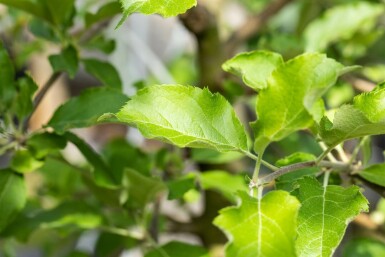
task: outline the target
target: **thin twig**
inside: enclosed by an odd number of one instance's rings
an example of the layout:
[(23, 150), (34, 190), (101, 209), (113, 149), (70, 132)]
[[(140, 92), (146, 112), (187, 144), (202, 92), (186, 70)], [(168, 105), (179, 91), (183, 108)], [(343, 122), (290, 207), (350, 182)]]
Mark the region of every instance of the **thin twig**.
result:
[(346, 170), (350, 168), (351, 168), (351, 166), (342, 162), (338, 162), (320, 161), (319, 162), (315, 161), (306, 161), (308, 162), (303, 162), (285, 166), (274, 172), (259, 179), (258, 182), (257, 186), (260, 186), (269, 183), (279, 177), (285, 174), (287, 174), (291, 172), (305, 168), (314, 167), (318, 167), (331, 168), (339, 170)]
[(64, 72), (54, 72), (50, 77), (48, 80), (37, 94), (35, 98), (34, 97), (33, 106), (34, 108), (31, 114), (24, 120), (23, 127), (23, 131), (26, 131), (28, 128), (29, 122), (31, 118), (36, 111), (38, 107), (42, 101), (44, 97), (49, 90), (54, 84), (57, 80), (63, 73)]
[[(273, 165), (266, 161), (262, 160), (261, 159), (261, 164), (268, 168), (269, 169), (273, 171), (277, 171), (279, 168)], [(250, 158), (256, 161), (258, 161), (258, 156), (255, 155), (247, 151), (245, 151), (241, 152)]]
[(272, 16), (278, 12), (285, 6), (293, 0), (276, 0), (267, 6), (262, 12), (257, 15), (253, 16), (248, 20), (246, 22), (242, 27), (232, 34), (226, 43), (225, 46), (226, 53), (230, 56), (235, 52), (238, 46), (256, 34), (267, 22)]

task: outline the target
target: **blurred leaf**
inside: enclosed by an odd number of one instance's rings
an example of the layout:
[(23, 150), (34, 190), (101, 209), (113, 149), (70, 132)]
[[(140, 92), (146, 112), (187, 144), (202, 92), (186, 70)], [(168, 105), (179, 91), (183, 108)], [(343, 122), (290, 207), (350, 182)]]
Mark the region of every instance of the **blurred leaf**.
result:
[(167, 18), (169, 17), (176, 16), (187, 11), (189, 9), (197, 4), (197, 0), (181, 0), (177, 2), (165, 0), (120, 0), (123, 10), (123, 17), (117, 26), (120, 26), (131, 13), (137, 12), (148, 15), (157, 13)]
[(119, 121), (136, 125), (146, 138), (155, 138), (182, 147), (186, 147), (209, 148), (224, 152), (229, 151), (239, 151), (244, 152), (248, 150), (246, 133), (242, 125), (236, 116), (232, 106), (221, 95), (210, 93), (208, 89), (201, 89), (196, 87), (176, 85), (158, 85), (147, 87), (139, 91), (117, 114)]
[(32, 97), (37, 89), (38, 89), (38, 87), (31, 77), (27, 75), (18, 80), (15, 84), (18, 92), (13, 101), (12, 106), (12, 112), (16, 114), (19, 119), (20, 122), (32, 112), (33, 108), (33, 104)]
[(359, 238), (351, 240), (345, 245), (342, 257), (376, 257), (385, 256), (385, 245), (383, 242), (368, 238)]
[(7, 110), (7, 108), (11, 102), (16, 90), (16, 88), (14, 84), (15, 72), (13, 64), (6, 49), (4, 47), (1, 41), (0, 42), (0, 68), (1, 66), (0, 73), (0, 113), (2, 113)]
[(170, 257), (208, 257), (208, 255), (207, 250), (200, 246), (188, 244), (181, 242), (176, 241), (172, 241), (160, 247), (149, 252), (144, 256), (147, 257), (161, 257), (165, 256)]
[(385, 83), (378, 86), (370, 92), (361, 94), (355, 97), (352, 105), (345, 105), (338, 109), (334, 116), (333, 123), (325, 116), (320, 123), (320, 135), (325, 143), (332, 147), (346, 140), (370, 135), (385, 134), (385, 103), (383, 100), (385, 97)]
[(10, 165), (11, 168), (20, 173), (25, 173), (32, 172), (44, 165), (44, 161), (38, 160), (37, 160), (29, 150), (26, 149), (22, 149), (15, 152)]
[(195, 183), (196, 177), (194, 174), (190, 173), (185, 176), (182, 177), (174, 180), (169, 181), (166, 185), (167, 185), (169, 192), (168, 196), (168, 200), (172, 200), (182, 198), (186, 192), (190, 190), (191, 189), (195, 188)]
[(301, 206), (298, 217), (298, 237), (296, 240), (296, 246), (298, 257), (306, 257), (310, 255), (322, 256), (326, 257), (331, 256), (340, 242), (345, 232), (348, 222), (350, 221), (361, 212), (368, 210), (368, 203), (366, 199), (361, 193), (359, 187), (353, 186), (347, 188), (331, 185), (323, 187), (315, 178), (307, 177), (298, 181), (299, 185), (299, 189), (294, 193), (301, 203)]
[(0, 0), (0, 4), (5, 4), (5, 5), (19, 9), (52, 23), (53, 22), (52, 17), (47, 5), (46, 6), (46, 1), (50, 1), (48, 0)]
[(383, 164), (376, 164), (366, 168), (362, 170), (357, 173), (358, 175), (366, 180), (375, 184), (378, 185), (385, 187), (385, 163), (381, 163)]
[(191, 159), (195, 161), (200, 163), (215, 164), (220, 164), (233, 162), (242, 158), (244, 158), (244, 155), (238, 152), (226, 152), (222, 153), (215, 150), (202, 148), (203, 149), (197, 148), (195, 148), (191, 150)]
[(47, 23), (42, 20), (38, 19), (32, 19), (30, 22), (28, 27), (30, 31), (34, 36), (45, 39), (46, 40), (58, 43), (60, 41), (54, 29)]
[(116, 44), (114, 40), (110, 39), (107, 38), (102, 35), (97, 35), (90, 40), (85, 43), (84, 46), (85, 47), (87, 48), (96, 49), (103, 52), (103, 53), (110, 54), (115, 50)]
[(117, 182), (122, 180), (123, 172), (125, 168), (130, 168), (138, 171), (143, 175), (150, 175), (150, 171), (152, 166), (150, 156), (145, 154), (138, 149), (131, 145), (124, 139), (115, 139), (107, 143), (103, 150), (103, 155), (106, 161), (114, 172), (112, 172)]
[[(303, 168), (283, 175), (277, 178), (275, 185), (277, 190), (283, 190), (291, 192), (295, 189), (296, 181), (301, 178), (305, 176), (314, 175), (319, 171), (319, 168)], [(281, 167), (301, 162), (312, 161), (316, 159), (314, 155), (306, 153), (301, 152), (297, 152), (277, 161), (275, 166)]]
[(115, 1), (106, 4), (99, 8), (97, 12), (95, 13), (86, 13), (85, 18), (86, 27), (88, 28), (96, 23), (100, 22), (106, 19), (111, 18), (121, 12), (121, 5), (117, 2), (119, 1)]
[(231, 59), (225, 62), (222, 66), (224, 70), (233, 74), (241, 77), (245, 84), (257, 91), (263, 89), (267, 87), (267, 81), (271, 74), (275, 70), (280, 66), (284, 64), (282, 56), (276, 53), (265, 51), (252, 51), (254, 52), (243, 53), (239, 54)]
[(100, 81), (104, 85), (120, 90), (122, 89), (122, 83), (119, 75), (117, 71), (114, 66), (113, 67), (110, 63), (101, 61), (96, 59), (83, 59), (82, 62), (84, 63), (86, 71), (92, 75)]
[(100, 186), (113, 189), (117, 187), (118, 182), (114, 177), (113, 172), (109, 166), (105, 163), (101, 156), (94, 151), (88, 144), (76, 135), (70, 132), (66, 132), (65, 136), (67, 140), (75, 145), (87, 160), (94, 168), (93, 173), (96, 184)]
[(346, 104), (352, 101), (353, 98), (355, 93), (353, 88), (350, 84), (344, 83), (337, 83), (337, 84), (329, 89), (325, 96), (326, 102), (328, 107), (332, 108), (336, 108), (342, 106), (340, 105)]
[(57, 26), (61, 26), (69, 24), (69, 20), (71, 17), (72, 12), (74, 7), (75, 0), (44, 0), (50, 12), (53, 21)]
[(329, 58), (322, 54), (312, 53), (307, 53), (290, 60), (276, 69), (268, 80), (268, 87), (260, 91), (258, 96), (256, 109), (258, 118), (257, 122), (252, 126), (256, 137), (255, 144), (255, 150), (262, 153), (269, 143), (274, 141), (278, 141), (298, 130), (310, 127), (319, 115), (315, 110), (319, 110), (319, 100), (329, 87), (335, 83), (338, 77), (343, 70), (343, 66), (334, 60)]
[(35, 134), (30, 137), (27, 141), (26, 144), (28, 148), (34, 156), (38, 159), (44, 158), (47, 155), (55, 151), (59, 150), (64, 149), (67, 143), (66, 139), (62, 136), (53, 133), (45, 132), (43, 133)]
[(224, 171), (216, 170), (218, 171), (206, 171), (200, 174), (199, 180), (203, 189), (208, 190), (208, 189), (213, 190), (219, 191), (221, 193), (230, 200), (234, 202), (236, 199), (236, 192), (240, 191), (244, 192), (248, 192), (248, 187), (244, 176), (240, 175), (229, 174), (228, 172)]
[(240, 192), (241, 204), (236, 207), (229, 207), (220, 211), (220, 215), (214, 220), (214, 224), (220, 228), (225, 232), (229, 239), (226, 249), (226, 256), (237, 256), (248, 257), (263, 256), (286, 257), (296, 257), (294, 245), (294, 241), (296, 237), (296, 221), (298, 210), (300, 205), (297, 199), (284, 191), (272, 191), (267, 194), (261, 199), (257, 199), (244, 192)]
[(23, 208), (26, 202), (26, 190), (23, 176), (15, 173), (10, 169), (4, 169), (0, 171), (0, 225), (0, 232), (10, 223), (12, 222), (17, 215)]
[(130, 206), (137, 207), (144, 207), (147, 203), (151, 201), (162, 192), (166, 190), (166, 186), (162, 182), (161, 180), (144, 176), (138, 172), (134, 170), (130, 169), (125, 169), (124, 178), (125, 182), (123, 183), (127, 183), (128, 193), (128, 202)]
[(93, 256), (98, 257), (114, 256), (117, 253), (123, 250), (127, 250), (134, 247), (138, 242), (137, 241), (137, 240), (131, 238), (109, 233), (102, 233), (97, 240)]
[(49, 56), (49, 60), (54, 72), (66, 72), (69, 76), (70, 78), (74, 78), (78, 70), (78, 67), (79, 63), (77, 50), (72, 46), (69, 46), (60, 53), (61, 54), (53, 55)]
[(89, 206), (84, 202), (76, 201), (62, 202), (59, 206), (48, 210), (33, 211), (32, 213), (24, 213), (18, 216), (15, 221), (8, 226), (4, 232), (7, 235), (12, 235), (22, 241), (27, 241), (31, 234), (41, 229), (54, 229), (65, 234), (80, 230), (96, 228), (103, 223), (103, 218), (99, 212), (99, 211)]
[(382, 64), (378, 65), (372, 66), (367, 66), (362, 69), (362, 74), (367, 77), (371, 80), (376, 82), (379, 83), (385, 81), (385, 65), (381, 65)]
[(370, 31), (374, 26), (377, 19), (384, 10), (383, 5), (379, 4), (364, 2), (359, 2), (359, 3), (337, 6), (326, 11), (323, 17), (317, 19), (310, 23), (306, 29), (304, 35), (306, 43), (306, 51), (324, 51), (328, 45), (342, 39), (349, 39), (356, 33), (363, 30), (366, 31)]
[(48, 124), (51, 127), (58, 133), (64, 133), (67, 129), (86, 127), (96, 125), (98, 117), (107, 112), (117, 112), (128, 99), (129, 98), (116, 90), (106, 87), (98, 87), (85, 90), (78, 96), (71, 99), (59, 107), (55, 112)]

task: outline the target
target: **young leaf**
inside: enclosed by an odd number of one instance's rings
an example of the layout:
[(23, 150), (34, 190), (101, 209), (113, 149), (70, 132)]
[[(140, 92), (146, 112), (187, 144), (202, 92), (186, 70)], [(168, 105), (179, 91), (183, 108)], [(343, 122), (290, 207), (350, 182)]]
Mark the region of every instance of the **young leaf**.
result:
[(44, 165), (44, 161), (39, 160), (35, 158), (29, 150), (25, 149), (22, 149), (15, 152), (12, 160), (10, 166), (14, 171), (21, 173), (27, 173), (32, 172)]
[(383, 164), (377, 164), (366, 168), (358, 173), (358, 175), (368, 181), (381, 186), (385, 187), (385, 163), (381, 163)]
[(67, 72), (70, 78), (72, 78), (76, 75), (78, 68), (78, 55), (77, 50), (72, 46), (70, 46), (65, 49), (60, 54), (54, 55), (49, 56), (49, 60), (54, 72)]
[(147, 15), (156, 13), (161, 15), (166, 18), (168, 17), (177, 16), (177, 15), (185, 12), (189, 9), (197, 4), (197, 0), (182, 0), (178, 1), (160, 0), (120, 0), (123, 10), (123, 17), (120, 22), (118, 26), (120, 26), (129, 15), (135, 12), (139, 12)]
[(4, 47), (1, 41), (0, 42), (0, 68), (1, 66), (0, 73), (0, 113), (3, 113), (7, 108), (11, 102), (16, 90), (14, 83), (15, 72), (13, 64), (10, 59), (7, 51)]
[(219, 151), (239, 151), (244, 152), (248, 150), (247, 145), (247, 137), (244, 128), (236, 116), (234, 111), (230, 104), (221, 95), (210, 93), (208, 89), (201, 89), (196, 87), (176, 85), (157, 85), (141, 89), (116, 115), (120, 121), (135, 125), (142, 133), (146, 138), (156, 138), (171, 143), (180, 147), (186, 147), (209, 148)]
[(257, 107), (256, 107), (258, 119), (253, 128), (256, 137), (255, 144), (255, 148), (257, 152), (262, 152), (270, 142), (280, 140), (297, 130), (310, 127), (313, 123), (314, 119), (320, 116), (314, 110), (321, 110), (318, 106), (320, 98), (330, 86), (334, 84), (342, 71), (344, 66), (322, 54), (312, 53), (307, 53), (290, 60), (276, 69), (268, 79), (268, 87), (260, 91), (257, 101)]
[(85, 90), (77, 97), (75, 97), (65, 103), (57, 109), (48, 124), (51, 127), (58, 133), (63, 133), (67, 130), (73, 128), (78, 128), (96, 125), (98, 117), (107, 112), (117, 112), (122, 105), (128, 100), (128, 97), (116, 90), (106, 87), (98, 87)]
[(105, 62), (95, 59), (85, 59), (83, 60), (82, 60), (85, 66), (86, 71), (92, 75), (100, 81), (104, 85), (121, 90), (122, 88), (122, 83), (119, 75), (117, 71), (114, 66), (113, 66), (109, 63)]
[(283, 191), (272, 191), (267, 194), (260, 200), (254, 198), (243, 192), (239, 193), (242, 203), (237, 207), (232, 207), (226, 208), (220, 211), (220, 215), (214, 220), (214, 224), (221, 228), (228, 236), (230, 240), (226, 248), (226, 256), (230, 257), (235, 256), (249, 257), (262, 256), (287, 257), (295, 257), (294, 241), (296, 236), (296, 223), (297, 215), (300, 204), (296, 198)]
[(385, 83), (379, 85), (371, 92), (361, 94), (355, 97), (352, 105), (343, 105), (334, 115), (333, 124), (326, 116), (321, 120), (320, 127), (320, 135), (323, 141), (330, 146), (334, 146), (346, 140), (370, 135), (385, 134)]
[(161, 257), (165, 256), (170, 257), (208, 257), (207, 252), (204, 248), (200, 246), (187, 244), (182, 242), (174, 241), (173, 241), (163, 245), (157, 249), (155, 249), (149, 252), (144, 256), (147, 257)]
[(278, 67), (284, 64), (282, 56), (276, 53), (265, 51), (252, 51), (254, 52), (242, 53), (225, 62), (222, 66), (223, 70), (224, 70), (233, 74), (241, 77), (245, 84), (257, 91), (267, 87), (267, 80), (270, 76), (273, 71)]
[(27, 76), (26, 76), (16, 81), (16, 86), (18, 91), (16, 95), (12, 104), (12, 109), (13, 113), (15, 113), (19, 119), (19, 121), (21, 121), (30, 114), (33, 109), (33, 106), (32, 97), (35, 92), (38, 88), (38, 87), (31, 77)]
[(309, 24), (305, 31), (306, 51), (324, 51), (329, 44), (336, 42), (339, 40), (348, 39), (354, 36), (354, 34), (363, 30), (367, 30), (370, 31), (374, 26), (377, 19), (384, 10), (384, 7), (380, 4), (365, 2), (359, 2), (351, 4), (338, 6), (330, 9), (324, 14), (324, 16), (315, 20)]
[(0, 0), (0, 4), (4, 4), (8, 6), (16, 8), (22, 10), (35, 16), (43, 19), (47, 21), (52, 23), (52, 17), (48, 8), (45, 2), (50, 0), (38, 0), (40, 1), (32, 0)]
[(0, 224), (0, 232), (15, 218), (18, 212), (22, 210), (25, 204), (26, 200), (26, 190), (23, 177), (15, 173), (9, 169), (0, 170)]
[(364, 196), (360, 193), (359, 187), (353, 186), (346, 188), (332, 185), (323, 187), (315, 178), (307, 177), (298, 181), (299, 189), (294, 193), (301, 202), (301, 206), (298, 216), (298, 236), (296, 242), (296, 248), (298, 257), (316, 256), (327, 257), (331, 256), (340, 242), (345, 232), (348, 222), (361, 212), (368, 210), (368, 203)]

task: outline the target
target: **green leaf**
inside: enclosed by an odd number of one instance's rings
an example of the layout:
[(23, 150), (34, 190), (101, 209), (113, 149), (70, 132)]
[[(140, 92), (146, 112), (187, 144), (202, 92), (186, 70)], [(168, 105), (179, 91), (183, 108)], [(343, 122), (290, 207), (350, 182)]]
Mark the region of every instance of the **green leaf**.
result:
[(55, 151), (59, 150), (64, 149), (67, 143), (66, 139), (63, 137), (53, 133), (44, 132), (46, 133), (35, 134), (30, 137), (27, 141), (26, 144), (31, 153), (38, 159), (44, 158), (47, 155)]
[[(305, 176), (315, 175), (319, 170), (319, 168), (303, 168), (283, 175), (277, 178), (275, 183), (276, 189), (288, 191), (290, 192), (294, 190), (297, 180)], [(277, 167), (281, 167), (301, 162), (317, 160), (315, 156), (311, 154), (301, 152), (297, 152), (277, 161), (276, 164)]]
[(373, 165), (362, 170), (358, 173), (358, 175), (368, 181), (381, 186), (385, 187), (385, 163), (381, 163), (383, 164), (379, 164)]
[(4, 47), (1, 41), (0, 42), (0, 68), (1, 66), (0, 73), (0, 113), (3, 113), (7, 108), (10, 104), (13, 98), (16, 89), (14, 84), (15, 70), (7, 51)]
[(86, 13), (85, 18), (85, 22), (87, 29), (91, 26), (96, 23), (112, 17), (120, 13), (121, 11), (121, 7), (117, 0), (106, 4), (101, 7), (100, 8), (96, 13)]
[(5, 5), (19, 9), (52, 23), (52, 19), (51, 14), (45, 2), (50, 0), (0, 0), (0, 4), (5, 4)]
[(12, 112), (16, 114), (19, 119), (20, 122), (32, 112), (33, 108), (33, 104), (32, 97), (37, 89), (38, 89), (38, 87), (31, 77), (27, 76), (25, 76), (17, 81), (16, 84), (17, 90), (17, 94), (14, 99), (12, 105)]
[(237, 152), (225, 152), (223, 153), (210, 149), (193, 148), (191, 152), (191, 159), (195, 161), (200, 163), (213, 164), (219, 164), (230, 163), (238, 160), (242, 158), (244, 158), (244, 154)]
[(54, 55), (49, 56), (49, 60), (54, 72), (67, 72), (70, 78), (72, 78), (76, 75), (78, 68), (79, 63), (77, 50), (72, 46), (70, 46), (65, 49), (60, 54)]
[(15, 152), (11, 162), (10, 167), (14, 170), (20, 173), (27, 173), (32, 172), (44, 165), (44, 161), (38, 160), (37, 160), (29, 150), (26, 149), (22, 149)]
[(107, 233), (102, 233), (97, 240), (93, 256), (98, 257), (112, 256), (118, 252), (122, 249), (123, 249), (127, 250), (136, 246), (139, 242), (136, 240), (132, 238), (115, 234)]
[(172, 200), (182, 198), (186, 192), (190, 190), (191, 189), (195, 188), (195, 181), (196, 179), (194, 174), (190, 173), (190, 174), (180, 178), (167, 182), (167, 186), (169, 191), (168, 200)]
[(368, 211), (368, 203), (364, 196), (360, 193), (360, 188), (356, 186), (352, 186), (348, 188), (344, 188), (340, 186), (331, 185), (324, 187), (314, 178), (307, 177), (298, 181), (299, 187), (295, 194), (302, 204), (298, 216), (298, 236), (296, 242), (296, 246), (298, 257), (317, 256), (327, 257), (331, 256), (340, 242), (345, 232), (348, 223), (357, 215), (362, 211)]
[(0, 170), (0, 224), (0, 232), (10, 223), (23, 208), (26, 202), (26, 190), (23, 177), (15, 173), (9, 169)]
[(258, 119), (253, 127), (256, 138), (255, 143), (255, 151), (262, 152), (270, 142), (280, 140), (292, 133), (298, 130), (307, 128), (311, 126), (316, 118), (321, 115), (316, 112), (323, 109), (319, 107), (320, 97), (324, 94), (329, 87), (335, 83), (338, 77), (343, 70), (343, 66), (334, 60), (327, 58), (324, 54), (311, 53), (307, 53), (290, 60), (276, 69), (268, 79), (268, 87), (260, 91), (257, 100), (257, 107), (256, 107)]
[(309, 24), (304, 33), (306, 44), (306, 51), (324, 51), (329, 44), (343, 40), (346, 40), (351, 38), (357, 33), (361, 31), (368, 31), (372, 30), (378, 17), (379, 17), (384, 10), (384, 5), (365, 2), (356, 3), (338, 6), (327, 10), (323, 16), (315, 20)]
[(129, 205), (135, 208), (139, 207), (143, 207), (149, 202), (153, 200), (158, 195), (166, 190), (166, 186), (162, 182), (161, 180), (153, 178), (147, 177), (134, 170), (130, 169), (126, 169), (124, 174), (125, 176), (124, 180), (125, 180), (124, 184), (127, 184), (128, 201)]
[(385, 256), (385, 245), (383, 242), (376, 240), (368, 238), (359, 238), (351, 240), (347, 243), (344, 249), (342, 257), (374, 257)]
[(85, 90), (77, 97), (72, 98), (57, 109), (48, 124), (51, 127), (58, 133), (64, 133), (67, 129), (86, 127), (96, 125), (98, 117), (107, 112), (117, 112), (122, 105), (128, 100), (128, 97), (116, 90), (106, 87), (98, 87)]
[(120, 121), (137, 126), (144, 136), (148, 138), (155, 138), (182, 147), (212, 148), (221, 151), (239, 151), (244, 152), (248, 150), (247, 145), (247, 137), (244, 128), (236, 116), (234, 111), (230, 104), (221, 95), (210, 93), (208, 89), (201, 89), (196, 87), (176, 85), (157, 85), (141, 89), (116, 115)]
[(176, 241), (172, 241), (160, 247), (149, 252), (144, 256), (147, 257), (161, 257), (165, 256), (170, 257), (208, 257), (208, 255), (207, 250), (200, 246), (188, 244), (181, 242)]
[(118, 26), (120, 26), (129, 15), (135, 12), (137, 12), (148, 15), (151, 14), (159, 14), (166, 18), (178, 15), (185, 12), (197, 4), (197, 0), (182, 0), (178, 1), (160, 0), (120, 0), (123, 10), (123, 17), (120, 22)]
[(46, 40), (51, 41), (56, 43), (60, 42), (60, 41), (55, 31), (51, 26), (51, 25), (43, 20), (37, 19), (32, 19), (30, 22), (28, 27), (30, 31), (34, 36), (42, 38)]
[(370, 135), (385, 134), (385, 100), (385, 83), (379, 85), (370, 92), (361, 94), (355, 97), (352, 105), (343, 105), (334, 115), (333, 123), (326, 116), (321, 120), (320, 127), (320, 135), (325, 143), (333, 147), (346, 140)]
[(104, 85), (121, 90), (122, 88), (122, 83), (119, 75), (117, 71), (114, 66), (113, 66), (109, 63), (97, 60), (98, 59), (85, 59), (81, 61), (84, 63), (86, 71), (92, 75), (100, 81)]
[(230, 257), (237, 256), (248, 257), (263, 256), (286, 257), (295, 257), (294, 241), (296, 237), (296, 222), (298, 210), (300, 205), (297, 199), (286, 192), (277, 190), (268, 193), (260, 200), (250, 196), (244, 192), (240, 192), (239, 195), (242, 201), (238, 207), (229, 207), (220, 211), (220, 215), (214, 220), (214, 224), (222, 229), (228, 236), (230, 241), (226, 248), (226, 256)]
[(236, 201), (236, 192), (240, 191), (243, 192), (247, 192), (248, 188), (245, 177), (241, 175), (230, 174), (225, 171), (215, 170), (212, 171), (205, 171), (199, 175), (199, 180), (201, 185), (203, 189), (208, 190), (215, 190), (221, 193), (231, 201)]
[(254, 52), (243, 53), (239, 54), (231, 59), (225, 62), (222, 66), (224, 70), (233, 74), (241, 77), (245, 84), (257, 91), (267, 87), (267, 80), (275, 69), (280, 66), (284, 64), (282, 56), (276, 53), (265, 51), (252, 51)]
[(65, 132), (65, 136), (68, 141), (74, 144), (93, 167), (94, 168), (93, 173), (96, 184), (100, 186), (113, 189), (117, 187), (117, 181), (114, 176), (112, 171), (99, 154), (98, 154), (84, 141), (76, 135), (70, 132)]
[(68, 24), (73, 12), (75, 0), (45, 0), (47, 6), (51, 14), (52, 19), (55, 24), (59, 26), (67, 25)]

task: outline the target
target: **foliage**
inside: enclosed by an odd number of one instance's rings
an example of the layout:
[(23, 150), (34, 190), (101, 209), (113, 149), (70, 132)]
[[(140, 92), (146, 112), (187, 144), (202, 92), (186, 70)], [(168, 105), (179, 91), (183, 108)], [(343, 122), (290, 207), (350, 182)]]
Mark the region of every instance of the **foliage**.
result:
[[(385, 213), (380, 202), (376, 211), (371, 215), (364, 214), (371, 206), (364, 192), (365, 184), (384, 196), (385, 178), (385, 162), (372, 163), (372, 143), (382, 139), (376, 136), (385, 134), (385, 83), (381, 82), (362, 92), (356, 81), (361, 81), (363, 76), (379, 80), (385, 54), (378, 45), (384, 45), (383, 26), (378, 20), (385, 8), (377, 1), (327, 1), (323, 4), (306, 1), (282, 1), (279, 6), (263, 1), (257, 4), (245, 0), (236, 4), (260, 12), (259, 21), (265, 28), (258, 27), (253, 35), (246, 36), (255, 20), (223, 42), (218, 33), (220, 24), (205, 5), (193, 0), (173, 1), (155, 0), (85, 1), (83, 8), (76, 0), (0, 0), (13, 27), (2, 34), (0, 48), (0, 255), (15, 256), (21, 244), (38, 247), (43, 256), (117, 256), (134, 249), (146, 257), (167, 256), (215, 257), (220, 256), (265, 256), (269, 257), (332, 256), (338, 247), (343, 247), (343, 256), (381, 256), (385, 252), (382, 229), (385, 222)], [(126, 86), (121, 73), (108, 57), (115, 49), (116, 42), (108, 38), (104, 27), (116, 16), (122, 16), (114, 33), (125, 34), (124, 21), (135, 12), (146, 15), (158, 14), (166, 18), (179, 15), (185, 26), (196, 35), (199, 78), (198, 83), (189, 58), (185, 55), (174, 62), (170, 72), (175, 72), (175, 78), (192, 80), (191, 86), (180, 82), (163, 84), (153, 78)], [(72, 82), (80, 73), (88, 74), (98, 81), (94, 87), (83, 90), (60, 105), (42, 128), (32, 131), (30, 125), (48, 91), (61, 76)], [(137, 128), (145, 138), (161, 141), (153, 149), (134, 144), (122, 136), (96, 146), (75, 129), (91, 128), (108, 137), (102, 126), (115, 126), (120, 129), (126, 125)], [(45, 85), (38, 85), (32, 72), (26, 71), (33, 54), (45, 48), (55, 49), (47, 59), (53, 71)], [(340, 245), (350, 223), (363, 217), (376, 225), (376, 234), (371, 226), (345, 245)], [(186, 232), (202, 241), (195, 244), (169, 240), (164, 243), (160, 239), (165, 233)], [(91, 233), (97, 235), (96, 243), (86, 253), (74, 246)], [(65, 153), (75, 147), (84, 160), (76, 162)], [(244, 43), (248, 52), (234, 54), (234, 41)], [(133, 96), (125, 95), (129, 86), (139, 89)], [(354, 63), (368, 67), (359, 72)], [(23, 42), (25, 30), (29, 33), (28, 42)], [(202, 207), (201, 213), (193, 209), (194, 204)], [(88, 12), (88, 7), (93, 7), (96, 12)]]

